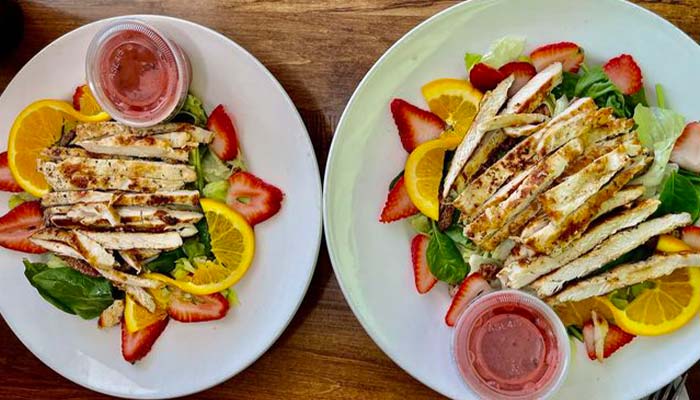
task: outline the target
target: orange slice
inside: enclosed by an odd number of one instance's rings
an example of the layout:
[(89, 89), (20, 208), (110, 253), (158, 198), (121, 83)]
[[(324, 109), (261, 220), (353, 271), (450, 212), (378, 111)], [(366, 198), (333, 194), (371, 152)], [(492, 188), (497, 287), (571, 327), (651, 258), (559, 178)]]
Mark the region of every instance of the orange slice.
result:
[(581, 328), (585, 322), (591, 319), (591, 312), (595, 311), (609, 321), (612, 322), (614, 318), (609, 301), (604, 297), (593, 297), (576, 302), (568, 302), (557, 305), (553, 307), (555, 311), (565, 326), (575, 325)]
[(155, 311), (152, 313), (142, 306), (135, 302), (130, 295), (126, 295), (126, 298), (124, 312), (124, 321), (128, 332), (132, 333), (138, 331), (163, 319), (168, 315), (164, 307), (158, 302), (158, 306)]
[(433, 81), (422, 87), (422, 93), (431, 111), (437, 115), (453, 128), (451, 131), (462, 137), (465, 135), (477, 113), (482, 96), (482, 93), (476, 89), (466, 80), (445, 78)]

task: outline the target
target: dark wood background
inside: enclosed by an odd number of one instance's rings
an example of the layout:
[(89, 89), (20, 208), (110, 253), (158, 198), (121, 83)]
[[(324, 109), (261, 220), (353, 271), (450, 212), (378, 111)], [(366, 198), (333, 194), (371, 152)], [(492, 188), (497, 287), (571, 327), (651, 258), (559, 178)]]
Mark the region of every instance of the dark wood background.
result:
[[(96, 0), (19, 1), (24, 12), (25, 36), (17, 51), (0, 56), (0, 90), (4, 88), (23, 65), (42, 48), (63, 34), (84, 24), (107, 17), (135, 13), (163, 14), (188, 19), (215, 29), (241, 44), (269, 68), (289, 93), (302, 115), (312, 138), (320, 165), (323, 170), (334, 127), (354, 89), (366, 72), (388, 47), (418, 23), (457, 2), (420, 0), (137, 0), (107, 2)], [(384, 398), (440, 398), (438, 394), (416, 381), (396, 366), (370, 339), (356, 320), (345, 301), (333, 274), (327, 252), (323, 247), (312, 283), (300, 310), (286, 331), (270, 351), (244, 372), (217, 387), (191, 397), (199, 399), (291, 399), (326, 398), (349, 399)], [(0, 320), (0, 399), (89, 399), (106, 398), (70, 382), (46, 367), (21, 344), (4, 322)], [(697, 41), (700, 37), (700, 0), (659, 0), (636, 2), (663, 16), (689, 34)], [(695, 366), (688, 381), (691, 398), (700, 398), (700, 367)]]

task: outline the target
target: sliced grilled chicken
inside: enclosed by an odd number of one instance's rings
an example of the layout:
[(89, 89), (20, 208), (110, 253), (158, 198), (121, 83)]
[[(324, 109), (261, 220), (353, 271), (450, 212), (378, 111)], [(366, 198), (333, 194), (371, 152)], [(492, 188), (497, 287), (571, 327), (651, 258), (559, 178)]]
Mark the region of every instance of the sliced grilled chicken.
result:
[(494, 90), (486, 93), (482, 99), (479, 109), (476, 116), (464, 138), (456, 150), (447, 173), (444, 180), (442, 197), (447, 198), (453, 184), (463, 168), (465, 164), (479, 144), (487, 131), (485, 128), (489, 122), (493, 119), (505, 103), (508, 97), (508, 91), (514, 80), (514, 76), (510, 76), (502, 81)]
[(643, 244), (653, 237), (670, 232), (680, 227), (686, 226), (692, 223), (692, 217), (686, 213), (680, 214), (672, 214), (644, 222), (633, 228), (619, 232), (609, 237), (590, 252), (579, 258), (570, 262), (557, 270), (535, 281), (531, 285), (540, 297), (548, 297), (561, 290), (564, 284), (573, 280), (584, 277), (594, 272), (603, 266)]
[[(498, 191), (485, 202), (478, 206), (477, 210), (473, 213), (476, 217), (480, 216), (487, 209), (494, 207), (496, 207), (507, 199), (520, 185), (524, 180), (530, 176), (535, 168), (535, 166), (525, 170), (518, 174), (501, 187)], [(463, 213), (460, 217), (460, 221), (466, 225), (475, 218), (468, 219)]]
[(513, 128), (532, 125), (530, 124), (538, 124), (546, 121), (548, 117), (542, 114), (505, 114), (496, 116), (485, 122), (483, 128), (485, 132), (506, 128)]
[(156, 233), (106, 232), (105, 232), (79, 231), (108, 250), (150, 249), (169, 250), (182, 246), (182, 237), (176, 232)]
[(143, 192), (154, 192), (179, 190), (186, 184), (185, 180), (181, 179), (173, 179), (169, 180), (134, 177), (116, 174), (112, 175), (106, 173), (101, 175), (95, 174), (94, 171), (80, 169), (80, 166), (72, 170), (67, 170), (64, 168), (59, 168), (57, 163), (51, 162), (45, 162), (41, 164), (40, 169), (46, 180), (53, 190), (58, 191), (91, 190), (117, 190)]
[(629, 186), (625, 187), (618, 192), (611, 198), (604, 202), (599, 212), (594, 219), (594, 220), (618, 208), (631, 203), (641, 197), (645, 193), (645, 188), (641, 185), (636, 185), (634, 186)]
[(541, 207), (539, 201), (534, 201), (529, 204), (527, 208), (512, 218), (503, 226), (490, 236), (481, 242), (481, 246), (488, 251), (493, 251), (505, 241), (512, 237), (517, 237), (524, 226), (541, 212)]
[(487, 132), (469, 159), (465, 164), (458, 177), (453, 185), (457, 193), (462, 193), (468, 183), (470, 183), (479, 173), (484, 168), (490, 166), (492, 160), (497, 154), (499, 150), (507, 144), (508, 138), (501, 130)]
[(47, 228), (35, 233), (30, 239), (32, 242), (49, 250), (65, 256), (77, 258), (86, 261), (91, 265), (99, 269), (104, 268), (112, 268), (116, 263), (114, 257), (109, 253), (97, 242), (88, 236), (77, 231), (57, 229), (55, 228)]
[(636, 138), (636, 134), (632, 133), (626, 133), (587, 147), (583, 155), (573, 162), (562, 175), (562, 177), (567, 177), (576, 173), (586, 167), (597, 159), (613, 151), (627, 142), (633, 142)]
[(195, 190), (186, 190), (146, 193), (110, 192), (104, 192), (92, 190), (86, 191), (72, 191), (50, 192), (44, 195), (41, 200), (43, 207), (49, 207), (82, 203), (106, 203), (115, 206), (150, 206), (179, 205), (195, 207), (199, 205), (199, 192)]
[(110, 229), (129, 232), (156, 232), (178, 231), (192, 226), (203, 218), (203, 214), (193, 211), (177, 210), (165, 208), (131, 206), (108, 209), (116, 214), (116, 221), (109, 220), (102, 214), (95, 214), (85, 213), (83, 210), (92, 211), (92, 206), (101, 209), (107, 206), (102, 203), (80, 204), (68, 206), (58, 206), (45, 209), (44, 213), (48, 222), (54, 226), (68, 228), (87, 228), (101, 231)]
[[(618, 214), (609, 217), (590, 229), (580, 238), (565, 247), (555, 249), (550, 255), (542, 255), (534, 257), (509, 257), (506, 261), (503, 269), (498, 276), (505, 287), (519, 289), (529, 284), (538, 278), (553, 271), (585, 254), (604, 240), (621, 230), (638, 225), (654, 213), (660, 204), (659, 200), (649, 199), (641, 202), (635, 206)], [(635, 188), (635, 194), (640, 191)]]
[(542, 138), (538, 143), (536, 150), (539, 156), (544, 156), (554, 151), (571, 140), (581, 136), (591, 129), (595, 112), (584, 112), (573, 117), (558, 124), (550, 125), (544, 128)]
[(119, 287), (126, 286), (127, 288), (130, 286), (145, 288), (151, 288), (155, 289), (163, 286), (163, 283), (152, 279), (148, 279), (116, 270), (112, 268), (98, 268), (98, 270), (103, 277), (113, 282)]
[(145, 308), (152, 313), (156, 311), (157, 306), (154, 298), (142, 287), (130, 285), (126, 285), (125, 288), (126, 293), (137, 303)]
[(101, 312), (100, 316), (98, 320), (98, 327), (104, 329), (113, 327), (119, 325), (122, 319), (125, 305), (124, 300), (120, 299), (116, 299), (111, 305)]
[(137, 274), (141, 272), (144, 264), (157, 257), (161, 252), (160, 250), (146, 249), (132, 249), (130, 250), (120, 250), (119, 254), (129, 266), (133, 268), (137, 273)]
[(118, 175), (133, 178), (145, 178), (159, 180), (181, 180), (185, 182), (194, 182), (197, 178), (196, 173), (193, 168), (187, 165), (180, 165), (161, 162), (138, 160), (121, 160), (99, 159), (76, 157), (71, 157), (55, 163), (57, 171), (64, 175), (69, 176), (78, 173), (82, 175), (93, 176), (101, 176)]
[(515, 216), (527, 208), (536, 197), (550, 186), (554, 181), (567, 167), (568, 163), (583, 152), (583, 146), (581, 141), (573, 140), (551, 156), (540, 162), (529, 175), (507, 199), (494, 207), (488, 208), (468, 225), (464, 229), (464, 234), (478, 244), (488, 237), (492, 235)]
[[(175, 147), (166, 139), (160, 138), (165, 135), (138, 137), (127, 135), (113, 135), (91, 140), (85, 140), (74, 143), (79, 146), (92, 153), (99, 154), (126, 156), (142, 158), (156, 158), (186, 162), (188, 161), (190, 147), (179, 146)], [(192, 146), (196, 146), (198, 143), (192, 142)], [(188, 134), (184, 134), (189, 138)]]
[(680, 268), (700, 266), (700, 253), (679, 253), (668, 255), (655, 255), (646, 260), (630, 264), (624, 264), (602, 274), (577, 283), (567, 288), (555, 296), (547, 299), (548, 303), (553, 305), (569, 301), (578, 301), (593, 297), (607, 294), (615, 290), (665, 276)]
[[(64, 206), (57, 206), (44, 209), (44, 216), (48, 221), (57, 226), (75, 225), (109, 227), (116, 227), (120, 225), (120, 216), (108, 203), (79, 203), (74, 205)], [(62, 222), (68, 222), (68, 224), (62, 224)]]
[(118, 194), (112, 192), (90, 191), (61, 191), (57, 192), (51, 192), (47, 193), (42, 197), (41, 202), (43, 207), (48, 207), (68, 205), (83, 203), (104, 203), (109, 204), (113, 203), (117, 195)]
[(533, 124), (525, 125), (518, 127), (504, 128), (503, 131), (508, 137), (517, 138), (524, 138), (532, 135), (540, 130), (546, 126), (546, 122), (538, 124)]
[(614, 196), (618, 191), (647, 166), (651, 160), (640, 156), (631, 166), (627, 167), (618, 173), (599, 191), (573, 212), (568, 214), (558, 225), (550, 221), (543, 225), (534, 227), (528, 225), (523, 231), (520, 237), (522, 242), (529, 247), (542, 254), (550, 254), (554, 248), (567, 246), (572, 241), (576, 239), (587, 229), (590, 224), (601, 211), (603, 204)]
[(98, 123), (81, 123), (76, 126), (74, 143), (86, 140), (95, 139), (107, 136), (118, 135), (128, 135), (138, 137), (143, 137), (157, 135), (161, 135), (176, 132), (186, 132), (190, 134), (191, 140), (201, 143), (210, 143), (213, 138), (213, 133), (188, 123), (166, 123), (146, 128), (132, 128), (117, 122), (102, 122)]
[(567, 178), (561, 183), (547, 191), (540, 199), (544, 210), (552, 222), (558, 224), (562, 222), (563, 218), (575, 210), (596, 193), (619, 171), (630, 164), (630, 158), (639, 155), (641, 147), (631, 148), (623, 144), (616, 149), (605, 155), (600, 157), (575, 174)]
[(506, 106), (505, 114), (531, 113), (539, 107), (552, 90), (562, 82), (563, 78), (562, 63), (554, 63), (540, 72), (531, 79), (515, 94), (511, 97)]

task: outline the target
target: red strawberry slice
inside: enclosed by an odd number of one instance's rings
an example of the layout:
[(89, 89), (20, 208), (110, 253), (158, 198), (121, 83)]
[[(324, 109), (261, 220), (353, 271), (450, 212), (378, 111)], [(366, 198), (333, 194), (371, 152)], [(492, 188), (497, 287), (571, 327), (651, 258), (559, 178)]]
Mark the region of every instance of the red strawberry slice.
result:
[(604, 350), (603, 358), (608, 358), (614, 353), (622, 347), (631, 342), (635, 337), (635, 336), (624, 331), (622, 329), (615, 325), (610, 324), (607, 335), (605, 339)]
[(434, 287), (438, 280), (434, 277), (430, 271), (426, 256), (429, 242), (429, 237), (418, 233), (413, 239), (411, 243), (411, 252), (415, 284), (417, 291), (421, 294), (427, 293)]
[(235, 159), (238, 155), (239, 145), (235, 128), (232, 120), (225, 110), (223, 105), (219, 104), (213, 111), (209, 117), (207, 123), (207, 129), (215, 133), (214, 138), (210, 145), (210, 149), (223, 161), (227, 161)]
[(154, 323), (138, 331), (131, 333), (127, 332), (126, 325), (122, 320), (121, 327), (121, 335), (122, 341), (121, 345), (123, 358), (132, 364), (146, 356), (150, 351), (152, 347), (167, 325), (169, 320), (168, 317)]
[(405, 150), (410, 153), (418, 146), (424, 142), (438, 138), (445, 129), (446, 125), (438, 116), (428, 111), (419, 108), (401, 99), (394, 99), (391, 104), (391, 112), (399, 133), (400, 139)]
[(682, 240), (691, 247), (696, 250), (700, 250), (700, 227), (696, 226), (687, 226), (682, 229)]
[(0, 246), (10, 249), (30, 253), (40, 254), (46, 252), (44, 249), (30, 242), (29, 239), (34, 233), (43, 227), (43, 216), (39, 200), (22, 203), (0, 218)]
[(484, 63), (475, 64), (470, 71), (469, 76), (470, 83), (476, 88), (482, 92), (492, 90), (503, 80), (508, 76), (500, 71)]
[(411, 201), (405, 186), (404, 178), (402, 175), (390, 190), (379, 220), (383, 223), (393, 222), (416, 214), (420, 211)]
[(183, 292), (179, 290), (174, 290), (171, 295), (167, 309), (168, 315), (174, 319), (181, 322), (199, 322), (217, 320), (223, 318), (227, 313), (230, 306), (228, 301), (222, 294), (218, 293), (207, 295), (194, 295)]
[(637, 93), (642, 87), (642, 71), (632, 56), (627, 54), (623, 54), (610, 60), (603, 66), (603, 70), (610, 79), (620, 90), (623, 94), (630, 95)]
[(483, 278), (481, 274), (477, 273), (473, 273), (464, 280), (459, 287), (453, 299), (449, 309), (445, 317), (445, 321), (448, 326), (454, 326), (458, 320), (461, 314), (465, 311), (467, 307), (475, 298), (484, 293), (489, 292), (491, 288), (487, 280)]
[(226, 204), (243, 216), (253, 226), (266, 220), (272, 217), (281, 209), (281, 205), (284, 195), (281, 190), (276, 187), (265, 182), (259, 178), (245, 171), (240, 171), (229, 177), (229, 186)]
[(72, 100), (73, 105), (74, 109), (80, 111), (81, 107), (81, 106), (80, 102), (81, 98), (85, 92), (87, 85), (81, 85), (77, 87), (73, 95)]
[(530, 55), (532, 63), (538, 72), (541, 71), (550, 65), (556, 62), (562, 63), (563, 70), (568, 72), (577, 73), (585, 57), (583, 49), (576, 44), (571, 42), (559, 42), (542, 46), (532, 51)]
[(8, 157), (7, 151), (0, 153), (0, 191), (17, 192), (22, 192), (23, 190), (21, 186), (15, 181), (11, 172), (9, 168)]
[(535, 76), (537, 72), (534, 66), (528, 62), (514, 61), (504, 65), (498, 70), (506, 77), (513, 75), (515, 79), (509, 90), (508, 97), (512, 96), (520, 90), (531, 78)]
[(594, 328), (592, 320), (588, 320), (590, 321), (585, 322), (582, 331), (583, 331), (584, 343), (586, 350), (588, 356), (590, 360), (595, 360), (596, 356), (594, 338)]
[(681, 167), (696, 173), (700, 173), (700, 157), (697, 156), (700, 154), (700, 122), (690, 122), (685, 128), (675, 144), (670, 159)]

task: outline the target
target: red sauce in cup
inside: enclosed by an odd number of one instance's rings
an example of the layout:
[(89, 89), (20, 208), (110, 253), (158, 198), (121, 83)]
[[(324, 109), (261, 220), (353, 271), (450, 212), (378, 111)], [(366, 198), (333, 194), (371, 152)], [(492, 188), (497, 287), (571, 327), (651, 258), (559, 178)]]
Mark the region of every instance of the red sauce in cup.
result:
[(475, 301), (465, 312), (456, 327), (454, 342), (454, 356), (459, 369), (467, 383), (483, 398), (496, 399), (540, 399), (555, 391), (565, 372), (569, 354), (569, 342), (564, 328), (551, 310), (545, 304), (531, 296), (515, 291), (500, 291), (485, 296)]
[(88, 51), (87, 64), (88, 80), (98, 102), (115, 119), (128, 125), (137, 126), (149, 126), (163, 121), (175, 114), (185, 100), (190, 80), (190, 68), (186, 56), (179, 47), (151, 27), (140, 21), (126, 19), (117, 21), (106, 26), (93, 40)]

